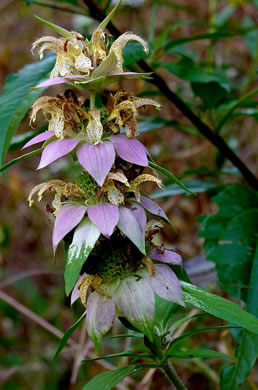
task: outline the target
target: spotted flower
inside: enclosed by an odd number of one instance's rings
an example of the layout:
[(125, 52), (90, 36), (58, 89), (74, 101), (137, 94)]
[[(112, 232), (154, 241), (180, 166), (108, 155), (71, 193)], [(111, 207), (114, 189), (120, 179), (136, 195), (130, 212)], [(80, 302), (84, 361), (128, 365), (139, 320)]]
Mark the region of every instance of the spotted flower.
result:
[(137, 126), (136, 117), (139, 108), (147, 105), (151, 105), (159, 109), (161, 105), (152, 99), (144, 98), (138, 98), (133, 96), (128, 93), (123, 91), (118, 91), (114, 96), (110, 93), (107, 105), (107, 112), (108, 116), (107, 121), (107, 126), (112, 132), (116, 134), (120, 132), (120, 128), (126, 129), (126, 134), (128, 138), (131, 138), (137, 134), (138, 127)]
[[(144, 146), (137, 140), (133, 137), (137, 128), (135, 117), (137, 107), (146, 104), (159, 105), (150, 99), (138, 99), (131, 96), (126, 100), (120, 100), (124, 97), (129, 97), (123, 92), (116, 94), (113, 99), (114, 104), (111, 104), (111, 97), (109, 100), (108, 108), (104, 110), (104, 118), (101, 117), (101, 111), (94, 107), (87, 110), (84, 105), (84, 101), (83, 97), (77, 99), (76, 95), (69, 89), (63, 94), (53, 97), (44, 96), (36, 100), (32, 107), (31, 120), (32, 124), (36, 119), (37, 114), (41, 109), (49, 121), (48, 131), (42, 133), (33, 138), (23, 146), (25, 148), (46, 141), (38, 168), (39, 169), (46, 167), (51, 163), (75, 150), (79, 162), (84, 169), (102, 186), (114, 163), (116, 154), (122, 159), (133, 164), (144, 167), (148, 166), (147, 152)], [(116, 133), (120, 132), (119, 125), (126, 127), (127, 134), (113, 134), (115, 125), (117, 127), (115, 131)], [(129, 104), (131, 108), (134, 107), (134, 111), (125, 107)]]
[(68, 38), (57, 38), (50, 36), (43, 37), (34, 42), (32, 48), (32, 52), (34, 52), (36, 48), (40, 47), (39, 50), (40, 59), (42, 59), (45, 51), (50, 50), (56, 54), (56, 62), (54, 67), (50, 74), (50, 78), (56, 78), (59, 74), (62, 76), (69, 76), (78, 74), (78, 72), (84, 73), (88, 76), (93, 68), (91, 62), (89, 55), (89, 47), (88, 42), (84, 39), (82, 35), (75, 32), (68, 33)]
[(53, 51), (57, 56), (55, 65), (50, 76), (51, 80), (41, 83), (36, 87), (44, 87), (57, 84), (66, 83), (79, 83), (80, 85), (92, 90), (102, 88), (120, 79), (143, 78), (147, 78), (151, 75), (147, 73), (123, 72), (123, 61), (122, 50), (129, 41), (138, 41), (143, 47), (145, 52), (148, 53), (148, 47), (145, 41), (141, 37), (129, 32), (123, 34), (113, 42), (109, 49), (109, 35), (103, 31), (110, 20), (121, 3), (121, 0), (117, 5), (93, 33), (91, 40), (84, 39), (83, 36), (75, 32), (70, 32), (56, 25), (46, 21), (40, 18), (40, 21), (47, 24), (64, 37), (58, 38), (49, 36), (40, 38), (33, 44), (32, 51), (39, 47), (39, 54), (41, 59), (46, 50)]
[[(183, 264), (181, 258), (177, 253), (161, 248), (149, 249), (148, 255), (143, 256), (126, 238), (116, 237), (112, 241), (103, 240), (88, 258), (84, 268), (85, 271), (74, 287), (71, 298), (72, 305), (80, 297), (83, 304), (87, 309), (86, 322), (87, 332), (97, 348), (100, 349), (101, 338), (110, 330), (117, 311), (119, 316), (123, 316), (134, 326), (144, 333), (151, 341), (153, 337), (155, 306), (155, 294), (168, 301), (184, 305), (179, 281), (170, 266)], [(153, 260), (159, 262), (154, 265)]]
[[(73, 287), (81, 268), (101, 234), (106, 238), (110, 238), (117, 229), (131, 241), (143, 255), (146, 255), (145, 238), (145, 234), (147, 223), (147, 218), (146, 211), (155, 216), (156, 216), (169, 223), (169, 221), (163, 210), (151, 200), (144, 196), (140, 196), (137, 202), (131, 197), (129, 190), (132, 182), (132, 191), (134, 191), (135, 185), (135, 181), (128, 182), (124, 174), (119, 172), (110, 172), (102, 188), (95, 182), (89, 174), (83, 173), (77, 178), (73, 184), (67, 183), (60, 180), (53, 180), (36, 186), (31, 192), (28, 199), (31, 206), (33, 203), (33, 198), (38, 192), (38, 200), (40, 201), (44, 192), (48, 190), (54, 195), (54, 200), (50, 209), (56, 217), (53, 232), (52, 240), (54, 252), (61, 241), (75, 228), (72, 241), (68, 251), (67, 274), (69, 273), (69, 264), (73, 265), (76, 264), (77, 274), (73, 269), (73, 277), (69, 282), (68, 290)], [(138, 182), (149, 180), (153, 181), (160, 185), (162, 184), (156, 177), (152, 176), (140, 178), (147, 175), (140, 175)]]

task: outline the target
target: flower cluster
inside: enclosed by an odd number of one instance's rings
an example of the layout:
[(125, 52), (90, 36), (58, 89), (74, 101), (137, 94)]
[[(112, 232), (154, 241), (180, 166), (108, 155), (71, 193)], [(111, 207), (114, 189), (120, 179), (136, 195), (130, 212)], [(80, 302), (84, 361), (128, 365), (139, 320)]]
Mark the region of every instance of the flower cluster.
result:
[(162, 184), (155, 171), (148, 166), (149, 153), (140, 141), (136, 139), (138, 129), (136, 118), (142, 107), (149, 105), (159, 108), (159, 104), (151, 99), (140, 99), (124, 91), (108, 95), (105, 102), (97, 106), (95, 101), (96, 89), (104, 86), (120, 77), (138, 77), (136, 73), (125, 74), (122, 68), (123, 62), (122, 49), (129, 40), (137, 40), (147, 51), (147, 45), (140, 37), (126, 32), (110, 45), (109, 36), (103, 31), (110, 17), (109, 15), (93, 34), (91, 41), (87, 41), (79, 33), (65, 31), (57, 26), (53, 27), (63, 34), (63, 38), (44, 37), (37, 40), (33, 45), (33, 50), (40, 46), (39, 51), (41, 58), (45, 50), (52, 50), (56, 55), (56, 64), (50, 75), (51, 79), (37, 87), (67, 82), (75, 86), (79, 83), (80, 88), (89, 89), (89, 100), (82, 96), (78, 97), (73, 90), (69, 89), (55, 97), (45, 96), (39, 98), (32, 106), (31, 123), (35, 122), (38, 111), (42, 111), (49, 123), (48, 130), (31, 139), (24, 148), (43, 142), (43, 150), (38, 168), (43, 168), (60, 158), (73, 152), (81, 166), (81, 173), (71, 184), (58, 179), (54, 179), (36, 186), (29, 195), (29, 204), (32, 205), (34, 196), (41, 200), (45, 192), (50, 192), (53, 196), (52, 204), (47, 206), (47, 210), (53, 214), (55, 220), (52, 239), (54, 253), (59, 243), (64, 239), (68, 245), (65, 279), (66, 293), (72, 293), (72, 303), (80, 297), (82, 302), (87, 308), (87, 328), (89, 335), (97, 347), (100, 347), (101, 338), (112, 326), (116, 311), (152, 339), (155, 308), (155, 294), (167, 300), (184, 305), (179, 282), (169, 265), (174, 264), (181, 265), (181, 258), (177, 253), (154, 245), (153, 238), (163, 225), (161, 221), (170, 223), (164, 211), (141, 191), (141, 184), (150, 181), (162, 188)]

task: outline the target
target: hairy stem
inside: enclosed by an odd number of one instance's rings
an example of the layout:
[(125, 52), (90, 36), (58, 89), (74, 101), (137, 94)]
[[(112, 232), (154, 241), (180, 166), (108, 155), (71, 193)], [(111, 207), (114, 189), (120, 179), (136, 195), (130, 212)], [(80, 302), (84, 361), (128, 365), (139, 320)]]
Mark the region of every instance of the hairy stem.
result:
[[(163, 78), (156, 73), (154, 73), (152, 67), (143, 60), (139, 60), (138, 64), (144, 72), (152, 72), (153, 74), (150, 82), (156, 86), (163, 94), (169, 100), (195, 125), (199, 132), (211, 142), (220, 152), (224, 157), (231, 161), (233, 165), (239, 169), (245, 179), (251, 187), (258, 189), (258, 181), (254, 174), (251, 172), (241, 159), (240, 159), (220, 136), (216, 134), (203, 122), (200, 119), (172, 90), (170, 90)], [(89, 9), (90, 15), (101, 22), (106, 17), (93, 0), (83, 0), (85, 4)], [(116, 38), (121, 35), (120, 31), (115, 26), (112, 22), (109, 22), (107, 27), (112, 35)]]
[(187, 390), (183, 383), (182, 383), (172, 365), (169, 361), (166, 361), (163, 365), (162, 363), (162, 368), (165, 373), (170, 381), (175, 387), (178, 390)]

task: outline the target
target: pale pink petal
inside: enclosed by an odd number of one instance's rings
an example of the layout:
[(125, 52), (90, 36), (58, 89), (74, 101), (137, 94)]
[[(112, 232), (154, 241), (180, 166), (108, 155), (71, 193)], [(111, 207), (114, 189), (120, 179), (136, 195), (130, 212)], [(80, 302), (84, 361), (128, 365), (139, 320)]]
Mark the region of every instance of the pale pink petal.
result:
[(156, 249), (152, 249), (149, 254), (148, 256), (152, 259), (161, 261), (165, 263), (171, 264), (182, 265), (182, 260), (181, 256), (177, 253), (166, 249), (161, 252), (160, 251)]
[(162, 208), (157, 204), (150, 199), (144, 196), (141, 196), (140, 198), (140, 202), (147, 211), (156, 216), (158, 216), (164, 219), (169, 222), (170, 222), (167, 216)]
[(142, 234), (145, 235), (146, 227), (146, 223), (147, 219), (145, 211), (143, 207), (139, 204), (135, 202), (132, 202), (130, 207), (136, 219), (137, 220)]
[(62, 84), (64, 83), (68, 83), (70, 80), (84, 78), (86, 77), (82, 75), (72, 75), (70, 76), (62, 77), (58, 77), (46, 80), (42, 82), (35, 87), (33, 88), (43, 88), (48, 87), (54, 85)]
[(145, 274), (144, 278), (148, 280), (151, 286), (157, 295), (166, 300), (177, 303), (184, 306), (184, 303), (181, 290), (180, 283), (174, 272), (166, 265), (160, 264), (155, 266), (155, 275), (153, 276), (149, 275), (147, 270), (144, 270)]
[(109, 173), (112, 166), (115, 160), (115, 151), (112, 143), (108, 142), (104, 142), (97, 145), (85, 144), (78, 147), (77, 152), (77, 156), (80, 163), (89, 173), (95, 180), (100, 186), (102, 186), (108, 173)]
[(83, 217), (88, 207), (84, 206), (64, 205), (58, 213), (55, 221), (52, 240), (54, 253), (58, 245), (63, 238), (75, 227), (79, 224)]
[(89, 275), (86, 273), (84, 273), (84, 274), (80, 276), (80, 277), (76, 283), (73, 289), (71, 296), (71, 307), (75, 301), (80, 298), (80, 292), (78, 288), (79, 283), (85, 278)]
[(109, 331), (113, 323), (115, 316), (115, 305), (111, 298), (106, 298), (94, 291), (89, 297), (87, 303), (86, 328), (89, 336), (97, 349), (100, 350), (101, 346), (101, 340), (104, 335)]
[(142, 210), (136, 207), (135, 208), (127, 208), (123, 206), (119, 208), (119, 218), (118, 227), (137, 247), (143, 254), (146, 254), (145, 245), (145, 233), (146, 219), (146, 215), (143, 208), (139, 205), (138, 205)]
[(42, 133), (41, 133), (34, 137), (24, 145), (22, 149), (29, 147), (33, 145), (44, 141), (54, 136), (54, 132), (52, 131), (46, 131)]
[(155, 309), (155, 302), (153, 290), (148, 281), (144, 278), (139, 278), (136, 274), (123, 280), (113, 294), (113, 298), (120, 311), (122, 312), (129, 322), (147, 335), (151, 340), (153, 337), (153, 320)]
[(117, 206), (109, 203), (101, 203), (92, 207), (88, 208), (88, 214), (89, 218), (92, 222), (96, 224), (99, 229), (104, 236), (109, 238), (112, 234), (118, 222), (119, 218), (119, 210)]
[(137, 140), (133, 138), (129, 139), (126, 135), (122, 134), (123, 135), (115, 135), (110, 138), (110, 139), (113, 144), (118, 155), (124, 160), (140, 166), (148, 166), (148, 162), (146, 149), (142, 143)]
[(66, 139), (62, 139), (64, 140), (60, 140), (54, 141), (47, 145), (44, 149), (42, 153), (40, 163), (37, 169), (41, 169), (60, 158), (70, 153), (81, 141), (80, 140)]

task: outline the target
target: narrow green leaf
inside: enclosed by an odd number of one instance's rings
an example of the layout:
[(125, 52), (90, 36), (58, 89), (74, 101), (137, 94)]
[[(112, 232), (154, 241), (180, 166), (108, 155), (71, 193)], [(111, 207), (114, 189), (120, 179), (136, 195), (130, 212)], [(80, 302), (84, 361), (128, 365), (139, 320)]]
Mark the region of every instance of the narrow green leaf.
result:
[(144, 364), (140, 365), (138, 364), (115, 369), (115, 370), (102, 373), (96, 376), (92, 379), (84, 386), (82, 390), (108, 390), (112, 389), (115, 385), (122, 381), (126, 376), (131, 375), (139, 371), (150, 368), (157, 367), (157, 365), (148, 364)]
[[(192, 180), (190, 181), (184, 182), (185, 186), (187, 186), (188, 190), (193, 191), (194, 194), (198, 193), (202, 193), (215, 188), (217, 187), (212, 183), (207, 181), (202, 180)], [(165, 189), (163, 190), (157, 190), (150, 194), (150, 198), (153, 199), (165, 197), (168, 197), (179, 194), (185, 194), (185, 190), (181, 188), (179, 188), (177, 184), (172, 184), (166, 185), (165, 183)]]
[(176, 329), (177, 330), (180, 327), (186, 322), (193, 319), (205, 316), (208, 314), (206, 313), (199, 313), (191, 316), (187, 316), (178, 320), (172, 324), (172, 326), (170, 328), (170, 332), (174, 333)]
[(146, 54), (143, 47), (139, 42), (133, 41), (132, 42), (128, 42), (122, 51), (122, 55), (124, 60), (123, 66), (126, 67), (130, 65), (132, 65), (136, 62), (147, 57), (148, 56), (147, 52)]
[(207, 39), (212, 40), (218, 39), (221, 38), (226, 38), (233, 37), (234, 35), (230, 33), (225, 31), (226, 32), (220, 31), (222, 32), (218, 32), (205, 34), (198, 35), (191, 37), (182, 38), (174, 40), (171, 41), (166, 44), (164, 49), (167, 51), (179, 45), (180, 45), (194, 41)]
[(248, 330), (258, 335), (258, 319), (244, 310), (236, 304), (219, 296), (217, 296), (195, 286), (185, 282), (181, 282), (182, 290), (185, 303), (189, 303), (214, 316), (225, 320), (236, 325)]
[(170, 33), (175, 30), (182, 26), (187, 25), (193, 24), (193, 21), (183, 21), (176, 23), (164, 29), (160, 35), (158, 37), (152, 44), (152, 51), (156, 51), (158, 49), (162, 46), (164, 42), (167, 38)]
[(153, 118), (145, 120), (139, 123), (138, 128), (140, 132), (141, 133), (146, 132), (152, 130), (158, 129), (162, 127), (170, 127), (175, 128), (188, 134), (194, 135), (199, 137), (202, 138), (202, 135), (194, 128), (180, 124), (178, 121), (174, 120), (167, 120), (163, 118), (157, 117), (158, 118)]
[(106, 17), (101, 23), (98, 27), (98, 31), (99, 30), (105, 31), (104, 30), (114, 15), (118, 9), (122, 1), (123, 0), (119, 0), (116, 5)]
[(136, 360), (143, 359), (146, 357), (151, 357), (152, 355), (146, 353), (144, 354), (138, 353), (134, 353), (131, 351), (126, 351), (119, 353), (111, 354), (99, 357), (90, 359), (86, 359), (81, 362), (84, 363), (88, 363), (86, 362), (101, 360), (110, 358), (125, 357), (134, 357), (139, 358)]
[(219, 133), (225, 124), (231, 117), (234, 111), (239, 107), (251, 97), (257, 95), (258, 93), (258, 88), (256, 88), (240, 98), (231, 108), (225, 115), (221, 120), (215, 130), (215, 133), (218, 134), (220, 134)]
[(184, 189), (185, 191), (194, 195), (196, 195), (195, 193), (190, 190), (179, 180), (170, 172), (154, 163), (150, 161), (149, 162), (149, 166), (161, 173), (167, 177), (173, 182), (177, 184), (180, 188)]
[(178, 352), (174, 352), (170, 354), (167, 355), (168, 359), (173, 357), (183, 359), (203, 358), (214, 358), (231, 359), (235, 360), (235, 357), (233, 356), (207, 349), (193, 349), (193, 350)]
[(1, 167), (0, 168), (0, 172), (2, 172), (9, 168), (10, 166), (14, 165), (19, 162), (32, 156), (39, 154), (43, 151), (44, 148), (41, 148), (34, 151), (30, 152), (12, 160)]
[(2, 95), (0, 97), (0, 165), (2, 165), (11, 142), (11, 140), (17, 129), (21, 121), (30, 107), (43, 91), (44, 90), (29, 91), (29, 89), (44, 80), (54, 66), (55, 59), (55, 55), (47, 55), (41, 62), (37, 62), (33, 64), (27, 65), (17, 73), (7, 77)]
[(78, 327), (85, 317), (86, 316), (86, 312), (84, 312), (80, 318), (73, 324), (73, 326), (68, 329), (65, 333), (62, 339), (61, 340), (57, 350), (53, 358), (53, 360), (55, 360), (62, 350), (66, 344), (68, 340), (74, 332)]
[(188, 57), (184, 57), (177, 62), (178, 63), (172, 64), (162, 63), (161, 65), (169, 71), (178, 77), (184, 80), (188, 81), (192, 83), (209, 83), (214, 82), (218, 83), (222, 87), (228, 89), (231, 87), (227, 79), (220, 74), (216, 72), (212, 72), (204, 69), (204, 68), (193, 61)]
[(144, 338), (144, 335), (142, 333), (138, 333), (136, 332), (134, 333), (122, 334), (114, 336), (110, 336), (109, 338), (111, 339), (122, 338)]
[(51, 28), (59, 34), (64, 37), (69, 39), (70, 38), (74, 37), (73, 36), (70, 32), (63, 28), (44, 19), (36, 15), (33, 16), (37, 19), (37, 20), (43, 24), (44, 24)]
[(187, 332), (178, 337), (174, 339), (170, 342), (168, 351), (169, 353), (174, 349), (175, 345), (182, 341), (183, 339), (188, 338), (197, 334), (210, 331), (213, 330), (236, 328), (240, 328), (239, 327), (231, 326), (215, 326), (211, 327), (203, 328), (192, 331)]
[(255, 363), (257, 357), (258, 351), (258, 336), (245, 330), (243, 330), (239, 345), (237, 346), (236, 355), (237, 360), (235, 364), (231, 364), (223, 367), (221, 371), (220, 384), (221, 382), (221, 390), (228, 390), (237, 389), (241, 388), (250, 372), (251, 368)]

